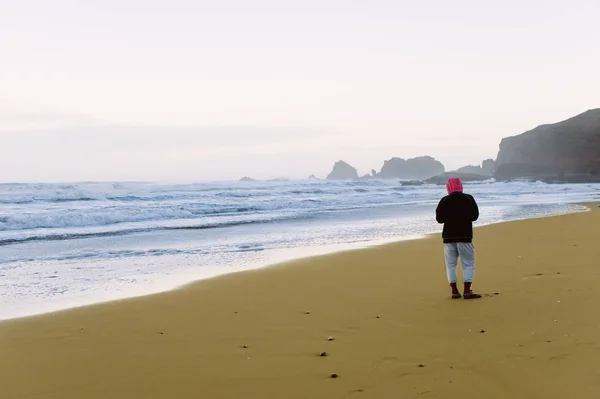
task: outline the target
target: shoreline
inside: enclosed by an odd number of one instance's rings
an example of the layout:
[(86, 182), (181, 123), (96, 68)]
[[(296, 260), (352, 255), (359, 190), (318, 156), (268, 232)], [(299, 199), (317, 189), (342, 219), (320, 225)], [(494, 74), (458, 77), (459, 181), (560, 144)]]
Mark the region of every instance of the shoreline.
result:
[(159, 295), (179, 290), (184, 290), (191, 286), (227, 276), (242, 274), (268, 268), (283, 266), (290, 263), (330, 255), (358, 251), (365, 249), (397, 244), (409, 241), (425, 239), (433, 233), (423, 235), (399, 237), (388, 239), (379, 239), (368, 241), (349, 243), (326, 245), (318, 247), (308, 247), (288, 248), (272, 251), (285, 253), (266, 263), (258, 263), (249, 268), (245, 268), (237, 270), (232, 270), (186, 281), (168, 288), (145, 293), (128, 295), (120, 298), (101, 300), (79, 305), (72, 306), (14, 317), (4, 319), (0, 318), (0, 324), (40, 317), (50, 316), (66, 312), (120, 302)]
[[(316, 247), (302, 247), (271, 250), (273, 254), (279, 253), (279, 255), (272, 255), (271, 259), (242, 268), (209, 274), (204, 277), (187, 279), (183, 282), (168, 285), (164, 288), (137, 294), (130, 294), (112, 299), (100, 299), (76, 305), (62, 306), (55, 309), (45, 310), (7, 318), (0, 318), (0, 324), (8, 322), (57, 314), (83, 308), (98, 306), (109, 303), (118, 303), (124, 301), (158, 295), (186, 288), (193, 285), (230, 275), (235, 275), (262, 269), (276, 267), (299, 261), (318, 257), (392, 245), (410, 241), (427, 239), (441, 232), (441, 229), (423, 234), (345, 243), (325, 245)], [(565, 215), (585, 212), (589, 212), (596, 202), (575, 202), (568, 205), (583, 207), (580, 210), (574, 209), (568, 212), (549, 215), (527, 217), (488, 223), (474, 226), (475, 230), (483, 227), (508, 223), (519, 221), (559, 217)]]
[(451, 300), (444, 270), (442, 245), (439, 236), (310, 258), (198, 282), (179, 290), (0, 323), (0, 368), (4, 398), (65, 399), (206, 397), (210, 399), (284, 397), (288, 399), (315, 398), (386, 398), (399, 395), (409, 398), (464, 396), (465, 392), (492, 399), (516, 398), (581, 399), (599, 396), (600, 384), (595, 366), (600, 360), (600, 339), (591, 309), (600, 302), (597, 235), (600, 207), (588, 204), (589, 211), (488, 225), (476, 230), (477, 259), (474, 290), (485, 297), (478, 301)]

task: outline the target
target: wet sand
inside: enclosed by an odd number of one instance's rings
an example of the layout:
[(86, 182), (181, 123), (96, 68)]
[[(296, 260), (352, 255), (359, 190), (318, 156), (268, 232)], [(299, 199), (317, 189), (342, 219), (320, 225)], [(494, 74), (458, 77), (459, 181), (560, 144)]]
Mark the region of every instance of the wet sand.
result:
[(593, 204), (591, 212), (499, 224), (475, 229), (476, 267), (474, 290), (486, 296), (479, 300), (449, 300), (440, 235), (424, 239), (306, 259), (264, 269), (228, 275), (196, 283), (176, 291), (0, 323), (0, 398), (90, 399), (101, 398), (405, 398), (585, 398), (600, 397), (600, 218), (600, 210)]

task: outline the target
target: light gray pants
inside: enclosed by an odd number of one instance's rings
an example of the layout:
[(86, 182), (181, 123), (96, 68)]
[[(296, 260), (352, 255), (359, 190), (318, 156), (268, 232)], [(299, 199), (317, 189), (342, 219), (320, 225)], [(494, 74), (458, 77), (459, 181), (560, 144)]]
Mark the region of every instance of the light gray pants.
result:
[(444, 249), (445, 261), (448, 279), (449, 283), (456, 283), (457, 279), (456, 270), (459, 256), (460, 257), (463, 273), (463, 282), (472, 282), (474, 273), (474, 257), (475, 255), (473, 243), (444, 243)]

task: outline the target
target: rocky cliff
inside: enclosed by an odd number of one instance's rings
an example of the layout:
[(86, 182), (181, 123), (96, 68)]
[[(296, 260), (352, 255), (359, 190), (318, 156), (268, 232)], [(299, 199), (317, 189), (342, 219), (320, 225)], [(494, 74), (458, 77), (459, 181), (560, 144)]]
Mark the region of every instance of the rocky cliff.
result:
[(429, 156), (423, 156), (405, 160), (401, 158), (393, 158), (384, 162), (381, 170), (377, 175), (378, 178), (388, 178), (411, 179), (421, 180), (445, 173), (445, 166), (440, 162)]
[(340, 160), (334, 164), (332, 171), (327, 177), (327, 180), (339, 180), (354, 179), (358, 179), (358, 174), (356, 169), (344, 161)]
[(531, 178), (549, 178), (556, 177), (568, 180), (572, 178), (580, 180), (586, 176), (591, 180), (597, 180), (600, 173), (600, 109), (593, 109), (561, 122), (539, 126), (520, 135), (506, 138), (501, 141), (497, 161), (496, 179)]
[(482, 181), (488, 180), (490, 177), (481, 174), (471, 173), (447, 172), (440, 175), (435, 176), (425, 180), (424, 183), (430, 184), (445, 185), (450, 177), (458, 177), (463, 183), (467, 182)]
[(459, 168), (455, 172), (459, 173), (474, 174), (492, 177), (496, 170), (496, 163), (493, 159), (488, 159), (483, 161), (482, 165), (470, 165)]

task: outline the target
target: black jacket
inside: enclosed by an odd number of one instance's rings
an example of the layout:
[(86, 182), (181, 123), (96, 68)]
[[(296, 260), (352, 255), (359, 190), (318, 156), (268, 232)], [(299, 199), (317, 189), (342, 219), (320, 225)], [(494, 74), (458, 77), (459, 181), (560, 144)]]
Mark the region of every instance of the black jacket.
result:
[(436, 222), (444, 224), (442, 235), (444, 243), (463, 242), (472, 242), (473, 234), (472, 223), (478, 219), (479, 215), (479, 211), (478, 206), (475, 200), (471, 195), (458, 192), (455, 192), (442, 198), (439, 203), (436, 210)]

